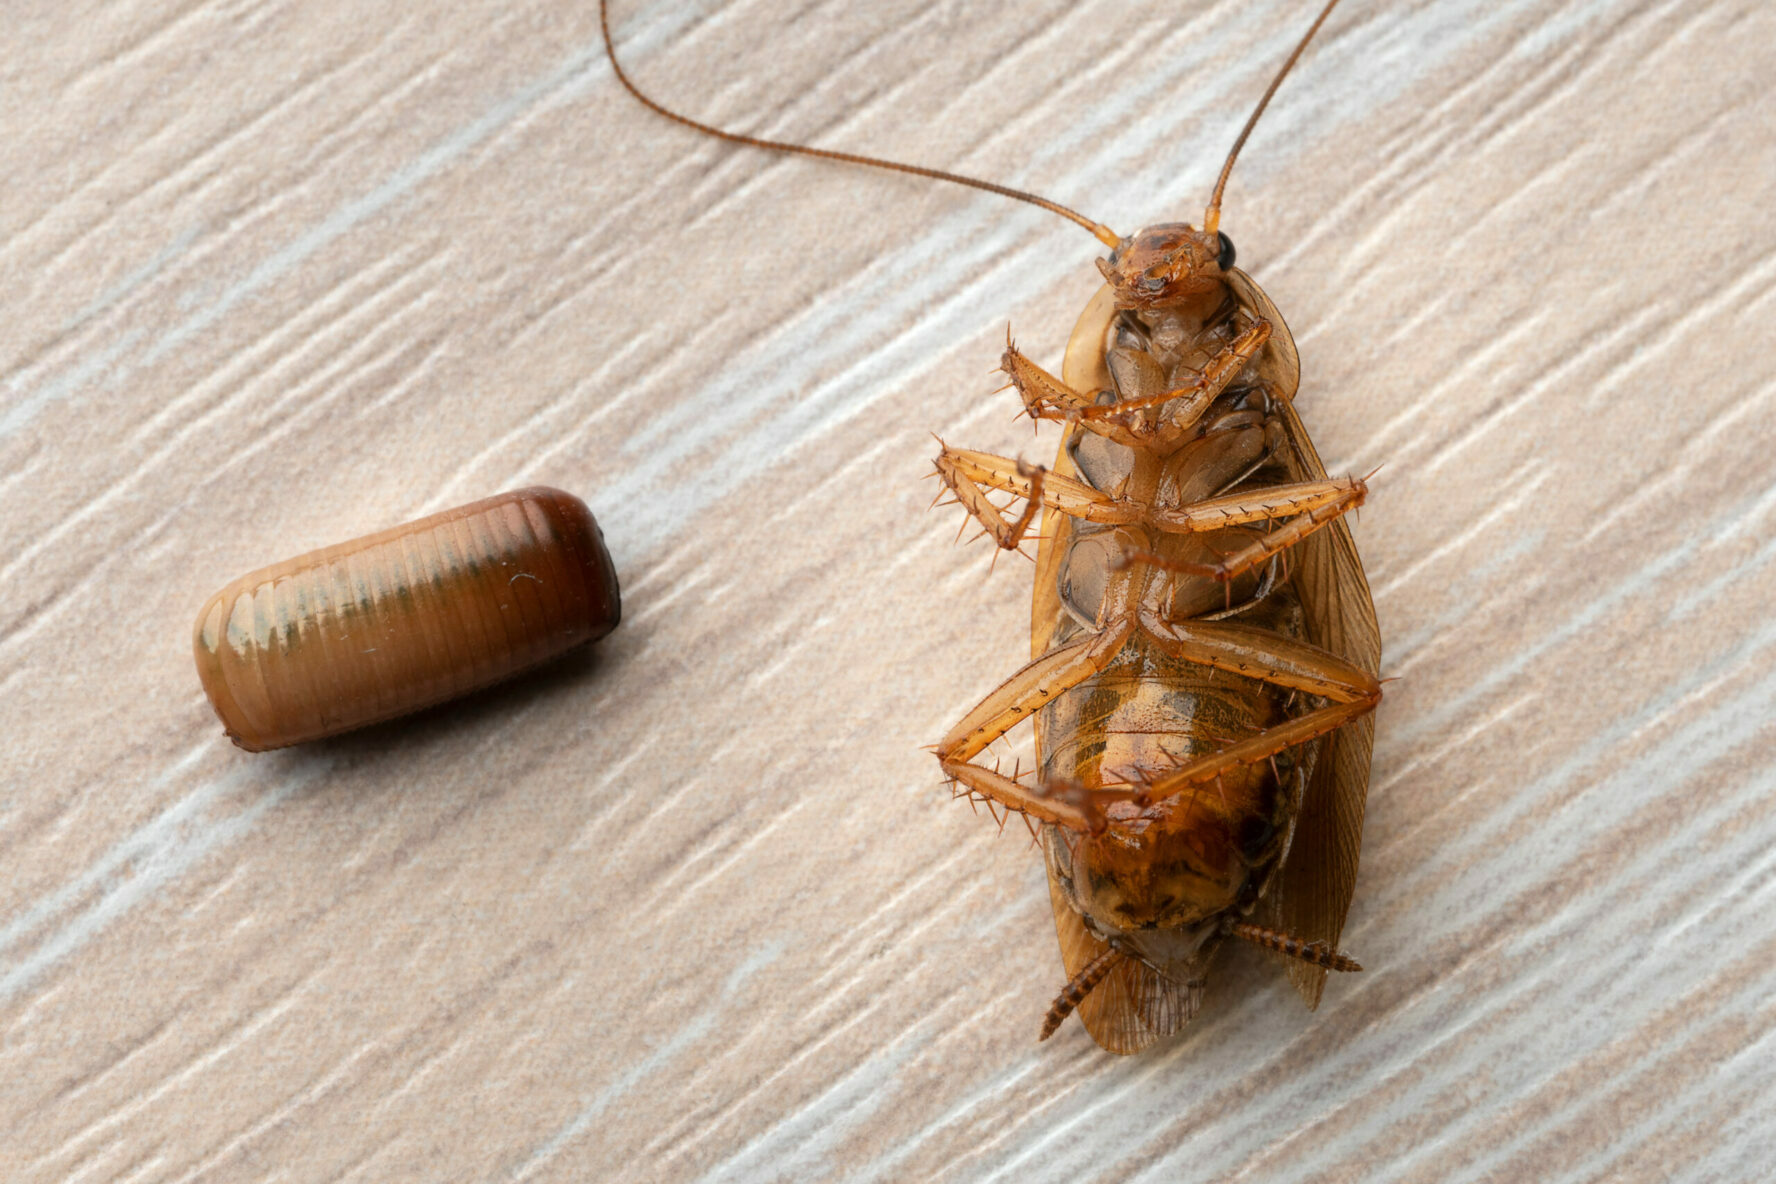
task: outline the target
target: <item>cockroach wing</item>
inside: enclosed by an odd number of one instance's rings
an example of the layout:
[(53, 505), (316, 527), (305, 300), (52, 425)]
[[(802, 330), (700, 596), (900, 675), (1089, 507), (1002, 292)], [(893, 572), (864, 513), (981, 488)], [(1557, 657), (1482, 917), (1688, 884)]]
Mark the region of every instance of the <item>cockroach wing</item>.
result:
[[(1321, 740), (1286, 859), (1273, 875), (1252, 917), (1256, 922), (1306, 940), (1338, 945), (1357, 875), (1374, 725), (1374, 714), (1366, 714)], [(1382, 643), (1370, 592), (1348, 525), (1340, 518), (1304, 540), (1289, 552), (1292, 584), (1304, 609), (1309, 641), (1378, 676)], [(1277, 407), (1287, 437), (1284, 461), (1292, 481), (1325, 480), (1325, 469), (1292, 403)], [(1286, 328), (1267, 297), (1249, 278), (1236, 270), (1231, 278), (1241, 303), (1274, 324), (1271, 346), (1278, 346), (1280, 372), (1271, 381), (1298, 373), (1297, 355)], [(1288, 974), (1310, 1008), (1317, 1008), (1327, 971), (1297, 960), (1286, 960)]]
[[(1073, 519), (1057, 510), (1043, 510), (1032, 609), (1032, 658), (1042, 657), (1053, 646), (1055, 634), (1067, 617), (1061, 603), (1058, 566), (1068, 553), (1074, 531)], [(1088, 304), (1077, 321), (1065, 353), (1061, 380), (1076, 391), (1095, 392), (1111, 387), (1111, 378), (1104, 358), (1109, 329), (1117, 314), (1111, 289), (1105, 284)], [(1070, 426), (1064, 433), (1052, 471), (1075, 481), (1081, 478), (1068, 447), (1076, 428)], [(1044, 747), (1038, 713), (1038, 748)]]
[(1273, 395), (1286, 401), (1292, 400), (1299, 386), (1300, 367), (1298, 350), (1280, 313), (1270, 299), (1246, 273), (1235, 268), (1226, 274), (1229, 285), (1242, 307), (1253, 316), (1265, 319), (1272, 325), (1272, 336), (1262, 352), (1250, 364), (1247, 374), (1264, 380)]
[[(1094, 1040), (1107, 1051), (1123, 1055), (1137, 1053), (1158, 1040), (1177, 1033), (1195, 1016), (1201, 1001), (1201, 989), (1159, 973), (1145, 962), (1133, 958), (1120, 961), (1077, 1007), (1079, 1017)], [(1089, 933), (1081, 917), (1069, 905), (1051, 873), (1050, 892), (1063, 959), (1069, 980), (1109, 947)]]

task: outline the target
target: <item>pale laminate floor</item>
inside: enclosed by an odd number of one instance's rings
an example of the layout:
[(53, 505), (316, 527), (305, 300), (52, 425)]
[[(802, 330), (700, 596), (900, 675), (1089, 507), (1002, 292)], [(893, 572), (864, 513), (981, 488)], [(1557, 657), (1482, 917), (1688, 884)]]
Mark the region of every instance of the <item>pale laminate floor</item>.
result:
[[(590, 3), (475, 0), (444, 6), (122, 0), (11, 5), (0, 81), (0, 938), (0, 1177), (8, 1181), (807, 1180), (1754, 1180), (1766, 1176), (1776, 1103), (1776, 393), (1775, 12), (1758, 0), (1350, 0), (1282, 93), (1233, 178), (1225, 226), (1294, 329), (1306, 363), (1300, 405), (1334, 473), (1380, 471), (1358, 527), (1388, 648), (1363, 869), (1346, 941), (1371, 969), (1334, 985), (1315, 1015), (1257, 954), (1226, 957), (1199, 1024), (1166, 1049), (1119, 1061), (1072, 1026), (1038, 1047), (1037, 1024), (1062, 979), (1040, 865), (1024, 840), (951, 803), (922, 750), (1027, 651), (1028, 565), (951, 545), (957, 510), (927, 512), (931, 437), (1043, 459), (992, 373), (1007, 328), (1051, 366), (1095, 280), (1093, 241), (1057, 218), (968, 191), (725, 147), (668, 126), (622, 96), (602, 60)], [(686, 108), (740, 128), (919, 160), (1035, 188), (1118, 228), (1197, 215), (1232, 133), (1307, 16), (1304, 3), (622, 3), (616, 26), (637, 74)], [(581, 493), (606, 525), (629, 615), (593, 656), (400, 726), (257, 758), (226, 744), (190, 669), (189, 618), (215, 586), (260, 563), (533, 481)]]

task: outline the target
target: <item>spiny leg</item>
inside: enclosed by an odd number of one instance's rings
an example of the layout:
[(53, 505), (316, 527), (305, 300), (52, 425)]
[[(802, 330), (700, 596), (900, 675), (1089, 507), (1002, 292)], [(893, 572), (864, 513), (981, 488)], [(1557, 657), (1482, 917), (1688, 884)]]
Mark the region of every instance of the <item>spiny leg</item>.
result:
[(1167, 621), (1150, 608), (1141, 614), (1141, 626), (1168, 656), (1237, 674), (1265, 683), (1342, 702), (1354, 702), (1380, 695), (1380, 682), (1359, 667), (1316, 645), (1283, 636), (1273, 630), (1227, 621)]
[(1194, 785), (1211, 782), (1236, 767), (1263, 761), (1288, 748), (1303, 744), (1332, 732), (1373, 709), (1381, 698), (1379, 689), (1373, 696), (1347, 703), (1335, 703), (1283, 722), (1245, 739), (1187, 762), (1154, 781), (1138, 800), (1151, 802), (1181, 793)]
[(1130, 560), (1226, 582), (1256, 567), (1363, 503), (1366, 497), (1366, 482), (1354, 477), (1271, 486), (1150, 512), (1147, 520), (1166, 533), (1206, 532), (1248, 523), (1289, 518), (1287, 522), (1213, 564), (1179, 564), (1148, 552), (1130, 553)]
[[(1194, 383), (1127, 400), (1100, 402), (1089, 394), (1071, 388), (1009, 345), (1001, 365), (1033, 418), (1074, 424), (1125, 446), (1138, 449), (1168, 448), (1193, 430), (1201, 416), (1267, 342), (1272, 331), (1268, 322), (1259, 320), (1213, 358)], [(1127, 414), (1178, 399), (1186, 400), (1158, 425), (1134, 425), (1126, 421)]]
[(1073, 389), (1009, 345), (1002, 359), (1002, 368), (1023, 400), (1027, 412), (1033, 418), (1065, 423), (1075, 423), (1127, 447), (1143, 448), (1150, 446), (1150, 440), (1121, 422), (1083, 416), (1086, 409), (1096, 406), (1096, 396)]
[(1236, 338), (1209, 360), (1196, 379), (1186, 385), (1131, 399), (1089, 406), (1079, 411), (1082, 422), (1114, 418), (1136, 411), (1181, 399), (1185, 401), (1184, 405), (1167, 416), (1167, 426), (1174, 429), (1191, 427), (1226, 389), (1270, 338), (1272, 330), (1268, 320), (1258, 319)]
[(1330, 478), (1320, 480), (1267, 486), (1153, 511), (1152, 522), (1167, 533), (1205, 532), (1259, 521), (1274, 520), (1346, 503), (1353, 499), (1359, 505), (1366, 494), (1366, 484), (1358, 478)]
[(1075, 517), (1094, 522), (1120, 523), (1136, 521), (1140, 513), (1139, 508), (1120, 501), (1081, 482), (1014, 459), (972, 450), (950, 448), (946, 446), (936, 462), (947, 481), (952, 477), (1028, 499), (1040, 500), (1054, 508)]
[[(1014, 549), (1021, 541), (1039, 504), (1084, 521), (1111, 524), (1131, 523), (1140, 519), (1140, 507), (1115, 499), (1079, 481), (1010, 458), (944, 446), (936, 462), (937, 472), (967, 511), (983, 523), (1001, 548)], [(1017, 520), (1010, 520), (985, 497), (987, 488), (1009, 493), (1025, 500), (1026, 505)]]
[(1029, 414), (1036, 419), (1066, 420), (1095, 405), (1095, 396), (1075, 390), (1023, 355), (1010, 340), (1008, 332), (1007, 346), (1001, 360), (1001, 368), (1020, 395)]
[(1051, 1005), (1039, 1036), (1039, 1042), (1048, 1039), (1091, 992), (1127, 956), (1113, 946), (1107, 948), (1090, 961), (1065, 986)]
[(1055, 650), (1030, 663), (994, 690), (958, 722), (934, 749), (946, 776), (1011, 810), (1076, 831), (1097, 833), (1106, 825), (1096, 799), (1107, 795), (1086, 792), (1056, 793), (1040, 787), (1030, 787), (971, 760), (1017, 724), (1066, 691), (1081, 684), (1107, 667), (1134, 633), (1134, 620), (1129, 616), (1113, 621), (1099, 632)]

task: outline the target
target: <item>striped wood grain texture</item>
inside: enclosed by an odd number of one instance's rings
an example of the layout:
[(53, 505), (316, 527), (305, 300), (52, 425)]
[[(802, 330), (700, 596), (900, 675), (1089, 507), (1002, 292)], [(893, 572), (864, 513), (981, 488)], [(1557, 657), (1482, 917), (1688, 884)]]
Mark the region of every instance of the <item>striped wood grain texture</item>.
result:
[[(1358, 526), (1387, 646), (1364, 863), (1345, 941), (1369, 970), (1334, 982), (1314, 1015), (1258, 951), (1224, 957), (1196, 1026), (1151, 1056), (1109, 1058), (1075, 1024), (1034, 1042), (1061, 975), (1040, 863), (1024, 839), (951, 802), (922, 750), (1027, 652), (1028, 565), (951, 545), (956, 511), (926, 513), (931, 437), (1043, 459), (991, 372), (1007, 329), (1050, 366), (1096, 281), (1090, 237), (1052, 216), (958, 189), (734, 149), (671, 128), (622, 97), (601, 60), (591, 2), (469, 0), (449, 5), (29, 0), (9, 6), (0, 107), (0, 1111), (0, 1177), (8, 1181), (805, 1180), (1752, 1180), (1767, 1171), (1776, 1101), (1776, 358), (1775, 9), (1759, 0), (1350, 0), (1281, 94), (1233, 177), (1223, 226), (1293, 327), (1306, 365), (1299, 405), (1333, 473), (1381, 471)], [(1310, 7), (1303, 2), (622, 3), (616, 26), (638, 76), (690, 111), (746, 130), (899, 156), (1034, 188), (1121, 229), (1198, 214), (1222, 152)], [(219, 582), (265, 562), (530, 482), (574, 491), (598, 513), (623, 581), (625, 623), (590, 655), (407, 723), (259, 757), (225, 742), (190, 668), (189, 619)]]

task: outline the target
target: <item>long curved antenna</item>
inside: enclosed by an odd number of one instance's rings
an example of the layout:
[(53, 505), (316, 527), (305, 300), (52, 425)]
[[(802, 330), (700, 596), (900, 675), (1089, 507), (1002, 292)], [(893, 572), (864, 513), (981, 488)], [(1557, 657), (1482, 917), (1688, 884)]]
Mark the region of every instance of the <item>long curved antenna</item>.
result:
[(629, 77), (618, 62), (609, 29), (608, 0), (600, 0), (600, 19), (607, 55), (618, 80), (632, 96), (649, 109), (675, 122), (719, 139), (748, 146), (897, 171), (976, 188), (1032, 204), (1063, 217), (1081, 226), (1113, 249), (1119, 244), (1121, 237), (1107, 227), (1057, 203), (1033, 194), (982, 180), (930, 168), (860, 155), (753, 137), (720, 129), (674, 112), (644, 94)]
[(1241, 131), (1232, 148), (1221, 171), (1204, 218), (1203, 233), (1210, 236), (1217, 234), (1222, 196), (1236, 159), (1261, 115), (1285, 78), (1340, 0), (1329, 0), (1273, 79)]

